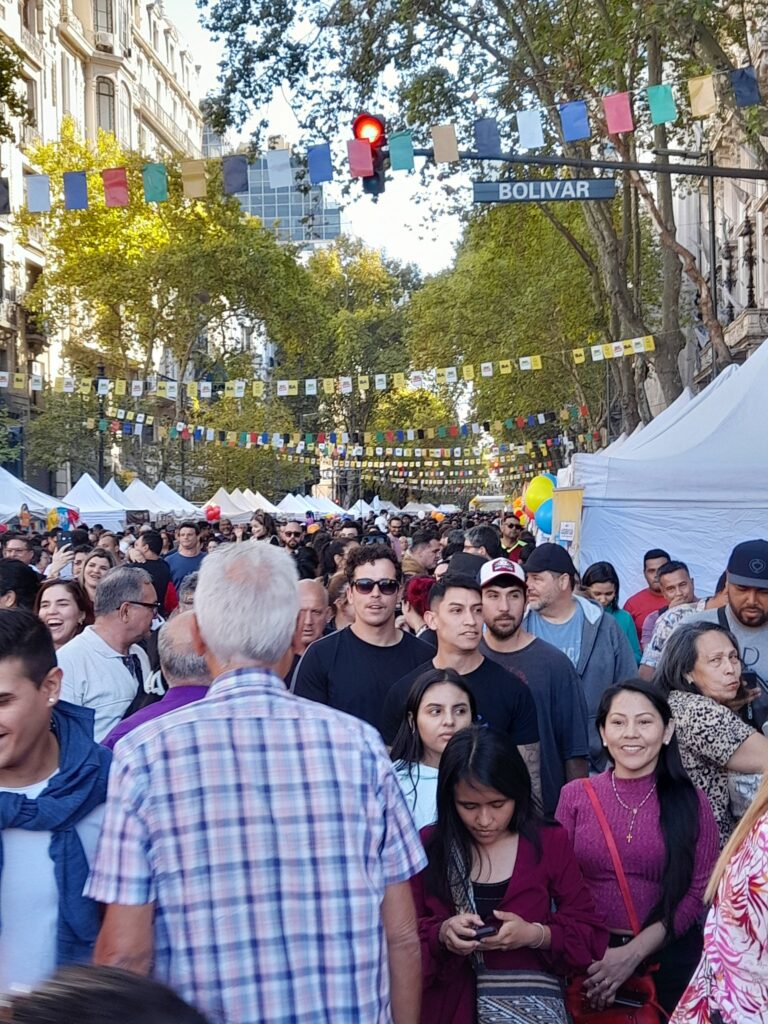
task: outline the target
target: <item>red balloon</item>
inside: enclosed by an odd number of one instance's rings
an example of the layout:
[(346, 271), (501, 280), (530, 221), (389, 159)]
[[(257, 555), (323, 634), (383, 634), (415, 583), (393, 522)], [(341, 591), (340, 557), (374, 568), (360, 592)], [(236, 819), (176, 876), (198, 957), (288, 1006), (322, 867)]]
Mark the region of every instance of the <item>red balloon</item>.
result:
[(206, 518), (208, 522), (212, 522), (217, 521), (220, 517), (221, 511), (219, 506), (210, 506), (206, 511)]

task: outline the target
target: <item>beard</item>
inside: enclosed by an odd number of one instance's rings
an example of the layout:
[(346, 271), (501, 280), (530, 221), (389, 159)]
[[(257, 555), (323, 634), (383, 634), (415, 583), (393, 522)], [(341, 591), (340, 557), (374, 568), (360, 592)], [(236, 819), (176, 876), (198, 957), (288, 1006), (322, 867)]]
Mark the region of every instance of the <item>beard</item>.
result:
[(513, 636), (518, 630), (520, 626), (520, 622), (513, 619), (507, 620), (495, 620), (488, 624), (487, 628), (494, 637), (499, 640), (506, 640)]

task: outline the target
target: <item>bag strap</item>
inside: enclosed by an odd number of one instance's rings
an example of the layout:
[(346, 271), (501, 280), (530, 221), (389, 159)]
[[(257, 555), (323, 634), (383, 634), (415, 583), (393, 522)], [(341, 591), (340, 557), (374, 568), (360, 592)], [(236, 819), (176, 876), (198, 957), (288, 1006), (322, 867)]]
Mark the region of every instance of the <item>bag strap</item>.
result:
[(730, 631), (731, 627), (727, 617), (726, 611), (724, 606), (720, 606), (717, 610), (717, 617), (719, 625), (724, 628)]
[(581, 780), (591, 803), (605, 839), (612, 862), (622, 896), (633, 932), (636, 937), (642, 929), (635, 908), (613, 835), (599, 800), (589, 778)]

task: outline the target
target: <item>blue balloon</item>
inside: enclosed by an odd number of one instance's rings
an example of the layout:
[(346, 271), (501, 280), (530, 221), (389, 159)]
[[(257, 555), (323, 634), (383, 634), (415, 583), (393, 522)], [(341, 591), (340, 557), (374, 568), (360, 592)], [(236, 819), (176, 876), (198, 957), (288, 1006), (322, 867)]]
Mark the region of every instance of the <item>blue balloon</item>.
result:
[(556, 489), (557, 486), (557, 477), (550, 473), (543, 473), (542, 475), (551, 481), (551, 482)]
[(535, 520), (537, 525), (542, 532), (547, 535), (552, 535), (553, 517), (553, 500), (549, 499), (540, 505), (535, 514)]

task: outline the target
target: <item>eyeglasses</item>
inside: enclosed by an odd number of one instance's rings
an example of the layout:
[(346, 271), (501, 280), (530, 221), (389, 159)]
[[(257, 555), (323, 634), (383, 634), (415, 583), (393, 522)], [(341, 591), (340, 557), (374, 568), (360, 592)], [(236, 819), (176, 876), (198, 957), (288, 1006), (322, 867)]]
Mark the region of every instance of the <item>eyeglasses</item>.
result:
[(299, 531), (283, 531), (285, 537), (291, 537), (300, 538), (303, 534)]
[(382, 596), (392, 596), (398, 592), (399, 584), (397, 580), (389, 578), (375, 580), (368, 578), (364, 578), (352, 581), (352, 586), (360, 593), (366, 595), (371, 595), (377, 586)]
[(126, 603), (140, 606), (145, 608), (150, 609), (155, 613), (159, 611), (161, 606), (159, 602), (152, 602), (152, 603), (137, 601), (128, 601), (124, 603)]

